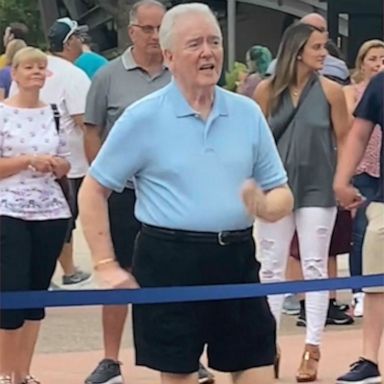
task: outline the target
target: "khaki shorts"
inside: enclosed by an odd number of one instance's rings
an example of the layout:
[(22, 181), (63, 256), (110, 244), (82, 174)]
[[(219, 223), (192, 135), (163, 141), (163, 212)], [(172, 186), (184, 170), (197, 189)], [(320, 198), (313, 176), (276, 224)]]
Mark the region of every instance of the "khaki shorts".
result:
[[(363, 275), (382, 274), (384, 273), (384, 203), (378, 202), (371, 202), (367, 208), (366, 213), (368, 223), (363, 246)], [(384, 293), (384, 281), (381, 287), (364, 288), (364, 292), (377, 293)]]

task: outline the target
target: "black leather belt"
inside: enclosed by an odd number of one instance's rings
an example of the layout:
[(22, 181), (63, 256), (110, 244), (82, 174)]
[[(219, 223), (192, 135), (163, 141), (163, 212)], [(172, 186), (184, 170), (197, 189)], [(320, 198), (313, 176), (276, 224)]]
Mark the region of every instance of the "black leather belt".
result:
[(147, 234), (158, 238), (194, 242), (203, 242), (216, 243), (223, 246), (233, 243), (248, 241), (252, 236), (253, 231), (252, 227), (242, 230), (215, 232), (203, 232), (179, 230), (176, 230), (143, 224), (141, 230), (142, 234)]

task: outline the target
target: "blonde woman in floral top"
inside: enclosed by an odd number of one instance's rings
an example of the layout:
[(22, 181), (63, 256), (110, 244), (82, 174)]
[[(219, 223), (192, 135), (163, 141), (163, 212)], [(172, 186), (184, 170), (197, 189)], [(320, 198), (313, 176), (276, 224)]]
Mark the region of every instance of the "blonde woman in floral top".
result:
[[(9, 291), (46, 290), (49, 286), (65, 238), (70, 211), (62, 190), (56, 180), (67, 174), (70, 167), (65, 157), (69, 154), (60, 133), (56, 128), (52, 108), (39, 100), (39, 92), (45, 81), (47, 60), (45, 53), (27, 46), (15, 55), (12, 66), (12, 75), (19, 88), (19, 93), (0, 104), (0, 263), (0, 291)], [(44, 308), (31, 309), (0, 310), (0, 384), (39, 384), (37, 380), (30, 375), (30, 366), (41, 322), (45, 315)]]
[[(384, 62), (384, 42), (380, 40), (369, 40), (360, 47), (356, 60), (355, 71), (354, 76), (355, 84), (344, 87), (348, 108), (352, 119), (354, 110), (361, 98), (370, 79), (380, 71)], [(373, 132), (367, 147), (364, 157), (358, 167), (356, 175), (354, 179), (354, 184), (368, 200), (372, 199), (377, 193), (379, 186), (379, 179), (380, 171), (379, 167), (380, 161), (379, 162), (381, 143), (381, 131), (380, 127), (376, 127)], [(362, 246), (367, 224), (367, 220), (365, 214), (365, 207), (362, 207), (357, 210), (354, 220), (352, 240), (353, 240), (353, 246), (350, 255), (350, 271), (352, 276), (361, 275), (362, 271)], [(354, 310), (354, 314), (357, 318), (363, 316), (363, 302), (364, 294), (359, 290), (355, 290), (353, 302)]]

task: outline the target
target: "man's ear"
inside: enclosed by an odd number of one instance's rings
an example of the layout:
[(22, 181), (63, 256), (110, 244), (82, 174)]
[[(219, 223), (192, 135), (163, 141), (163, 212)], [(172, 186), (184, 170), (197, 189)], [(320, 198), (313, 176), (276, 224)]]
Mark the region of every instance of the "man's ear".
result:
[(170, 50), (166, 49), (164, 51), (163, 49), (164, 64), (168, 67), (170, 67), (173, 61), (173, 54)]
[(128, 26), (127, 28), (127, 32), (130, 40), (132, 41), (130, 42), (133, 42), (134, 28), (132, 26)]

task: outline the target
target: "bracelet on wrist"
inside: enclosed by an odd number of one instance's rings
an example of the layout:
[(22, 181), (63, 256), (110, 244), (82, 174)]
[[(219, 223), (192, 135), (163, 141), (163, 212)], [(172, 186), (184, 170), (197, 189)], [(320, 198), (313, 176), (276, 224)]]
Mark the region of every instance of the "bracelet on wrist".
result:
[(107, 258), (99, 261), (94, 264), (94, 269), (96, 270), (105, 265), (110, 264), (116, 263), (116, 259), (114, 258)]

